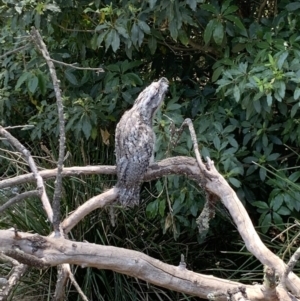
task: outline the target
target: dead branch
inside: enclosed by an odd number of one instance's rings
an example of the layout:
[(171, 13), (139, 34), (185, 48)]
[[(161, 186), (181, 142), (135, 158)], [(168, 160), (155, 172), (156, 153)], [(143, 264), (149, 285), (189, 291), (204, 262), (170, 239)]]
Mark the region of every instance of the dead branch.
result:
[(1, 206), (0, 207), (0, 214), (5, 210), (11, 206), (27, 198), (37, 197), (41, 196), (40, 195), (38, 190), (32, 190), (34, 191), (29, 191), (19, 194), (18, 194), (14, 197), (9, 200), (4, 204)]
[[(19, 239), (16, 239), (14, 231), (8, 230), (0, 230), (0, 250), (6, 252), (14, 246), (20, 250), (37, 258), (39, 262), (43, 262), (45, 266), (54, 266), (66, 263), (89, 267), (94, 267), (100, 269), (107, 269), (141, 279), (150, 283), (166, 288), (188, 294), (197, 296), (201, 298), (206, 298), (209, 293), (222, 290), (225, 296), (217, 300), (226, 301), (226, 290), (238, 288), (241, 284), (239, 283), (197, 273), (184, 269), (179, 266), (173, 266), (165, 263), (139, 252), (110, 246), (106, 246), (70, 241), (63, 238), (52, 238), (18, 232)], [(260, 285), (249, 285), (244, 286), (251, 301), (272, 300), (270, 295), (265, 293)], [(40, 240), (43, 244), (37, 244)]]
[(62, 175), (63, 165), (65, 153), (65, 123), (63, 105), (59, 81), (57, 77), (55, 67), (51, 59), (47, 48), (38, 30), (32, 27), (31, 34), (33, 40), (45, 59), (49, 68), (50, 73), (56, 98), (57, 108), (58, 112), (59, 128), (59, 155), (57, 165), (57, 173), (56, 177), (54, 194), (53, 199), (53, 221), (52, 221), (55, 233), (58, 237), (61, 234), (59, 229), (60, 223), (60, 203), (62, 191)]
[(63, 264), (58, 266), (58, 277), (54, 295), (52, 300), (55, 301), (65, 300), (65, 286), (67, 282), (69, 278), (71, 282), (81, 297), (83, 301), (88, 301), (88, 299), (83, 292), (77, 282), (70, 268), (70, 264)]
[[(217, 195), (228, 210), (235, 223), (240, 234), (249, 252), (251, 252), (260, 262), (269, 267), (275, 269), (279, 277), (283, 277), (286, 266), (283, 261), (268, 249), (261, 240), (255, 229), (249, 216), (246, 210), (238, 198), (236, 194), (225, 179), (219, 173), (216, 169), (212, 161), (207, 157), (208, 164), (208, 168), (206, 172), (212, 181), (206, 181), (206, 188), (211, 192)], [(293, 273), (289, 273), (287, 280), (287, 287), (294, 295), (300, 295), (300, 279)]]
[(69, 275), (70, 281), (71, 281), (73, 285), (76, 289), (81, 297), (83, 301), (89, 301), (88, 299), (85, 295), (81, 289), (74, 276), (74, 275), (70, 269), (70, 265), (67, 265), (69, 270), (68, 273), (69, 271)]
[(190, 118), (186, 118), (188, 119), (185, 119), (179, 131), (182, 131), (182, 128), (186, 126), (188, 127), (190, 132), (191, 138), (193, 143), (194, 151), (199, 168), (201, 172), (201, 174), (204, 174), (206, 169), (206, 167), (202, 161), (200, 153), (196, 135), (192, 121)]
[(87, 215), (93, 211), (99, 208), (102, 208), (112, 202), (117, 198), (118, 194), (118, 189), (114, 187), (114, 188), (111, 189), (99, 195), (95, 196), (80, 206), (68, 217), (62, 222), (62, 228), (64, 232), (66, 234)]
[(263, 11), (268, 1), (267, 0), (263, 0), (263, 1), (260, 6), (258, 11), (257, 20), (259, 24), (261, 19), (262, 18), (263, 12)]
[(0, 56), (0, 59), (2, 59), (2, 58), (14, 53), (15, 53), (27, 48), (30, 44), (26, 44), (26, 45), (19, 47), (13, 50), (7, 52)]
[(13, 267), (10, 273), (10, 275), (6, 284), (0, 291), (0, 301), (5, 301), (9, 299), (10, 294), (13, 290), (20, 279), (24, 274), (28, 267), (28, 266), (24, 264), (20, 264)]
[(81, 70), (96, 71), (97, 73), (102, 72), (104, 72), (103, 68), (99, 68), (83, 67), (76, 66), (73, 64), (68, 64), (61, 61), (56, 61), (58, 60), (51, 59), (51, 61), (57, 64), (59, 64), (65, 66), (70, 67), (74, 69)]
[(289, 261), (287, 265), (283, 275), (281, 279), (280, 278), (280, 283), (285, 289), (286, 285), (286, 281), (287, 277), (289, 274), (294, 268), (300, 257), (300, 248), (298, 248), (292, 256)]
[[(181, 156), (176, 157), (168, 158), (150, 165), (149, 169), (145, 176), (144, 180), (149, 181), (160, 178), (160, 177), (173, 174), (184, 175), (193, 180), (197, 182), (200, 181), (199, 169), (196, 161), (194, 158)], [(116, 175), (116, 167), (108, 165), (102, 165), (100, 166), (80, 166), (68, 167), (64, 168), (62, 173), (63, 177), (72, 177), (77, 176), (102, 174), (109, 175)], [(29, 173), (27, 174), (18, 176), (0, 181), (0, 189), (8, 187), (12, 187), (23, 184), (27, 183), (34, 182), (35, 178), (33, 173)], [(44, 170), (39, 172), (42, 178), (46, 180), (55, 178), (58, 169)]]
[(43, 204), (43, 206), (49, 220), (50, 221), (52, 222), (53, 218), (53, 212), (48, 198), (44, 184), (43, 179), (40, 175), (36, 165), (29, 151), (15, 138), (1, 126), (0, 127), (0, 135), (6, 138), (12, 146), (14, 146), (23, 156), (26, 161), (27, 161), (30, 168), (33, 174), (33, 177), (37, 183), (37, 190), (39, 191), (39, 195)]

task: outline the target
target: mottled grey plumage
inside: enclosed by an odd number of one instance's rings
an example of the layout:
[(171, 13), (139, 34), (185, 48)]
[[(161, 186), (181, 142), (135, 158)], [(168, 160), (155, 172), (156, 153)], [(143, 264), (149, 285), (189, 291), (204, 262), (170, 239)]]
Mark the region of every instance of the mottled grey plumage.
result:
[(117, 173), (118, 181), (116, 186), (119, 190), (119, 194), (118, 201), (124, 206), (133, 206), (139, 204), (140, 186), (154, 153), (155, 135), (152, 128), (152, 121), (155, 113), (163, 101), (168, 87), (168, 80), (162, 77), (160, 80), (151, 84), (140, 93), (133, 106), (130, 110), (125, 112), (116, 128), (115, 140)]

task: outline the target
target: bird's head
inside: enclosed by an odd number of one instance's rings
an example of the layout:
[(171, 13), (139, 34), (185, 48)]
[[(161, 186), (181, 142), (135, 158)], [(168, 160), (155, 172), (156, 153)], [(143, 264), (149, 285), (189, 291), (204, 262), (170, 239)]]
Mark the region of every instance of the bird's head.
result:
[(169, 82), (164, 76), (157, 81), (152, 83), (141, 92), (136, 100), (134, 104), (134, 108), (140, 111), (141, 115), (145, 118), (151, 120), (152, 120), (153, 117), (155, 113), (162, 103), (169, 86)]

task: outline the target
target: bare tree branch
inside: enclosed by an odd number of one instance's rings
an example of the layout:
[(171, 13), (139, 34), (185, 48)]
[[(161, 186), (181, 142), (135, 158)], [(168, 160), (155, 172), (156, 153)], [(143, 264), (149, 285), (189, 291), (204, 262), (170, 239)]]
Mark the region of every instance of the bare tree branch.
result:
[(103, 68), (96, 68), (84, 67), (80, 67), (76, 66), (73, 64), (69, 64), (59, 61), (52, 59), (51, 60), (51, 61), (57, 64), (63, 65), (69, 67), (74, 68), (72, 69), (84, 70), (95, 71), (100, 72), (104, 72)]
[(65, 300), (65, 286), (69, 277), (70, 264), (62, 264), (57, 267), (57, 280), (54, 295), (52, 299), (52, 301), (56, 301)]
[(260, 22), (263, 12), (264, 9), (268, 1), (267, 0), (263, 0), (259, 8), (257, 18), (258, 23)]
[[(145, 176), (144, 180), (147, 181), (157, 179), (165, 175), (169, 175), (173, 174), (184, 175), (191, 179), (196, 181), (200, 181), (199, 169), (197, 163), (195, 159), (191, 157), (178, 156), (176, 157), (168, 158), (150, 165), (148, 171)], [(102, 165), (100, 166), (86, 166), (78, 167), (80, 166), (68, 167), (64, 168), (62, 174), (65, 177), (88, 175), (102, 174), (109, 175), (116, 175), (116, 167), (109, 165)], [(0, 189), (11, 187), (35, 181), (34, 174), (29, 173), (27, 174), (18, 176), (0, 181)], [(39, 172), (44, 180), (51, 179), (55, 178), (57, 169), (52, 169), (50, 170), (44, 170)]]
[[(224, 297), (219, 298), (220, 301), (225, 301), (226, 297), (227, 289), (234, 289), (239, 287), (240, 283), (226, 280), (193, 272), (178, 266), (169, 265), (142, 253), (133, 250), (129, 250), (110, 246), (106, 246), (70, 241), (63, 238), (52, 238), (18, 232), (19, 239), (16, 239), (13, 231), (7, 230), (0, 230), (0, 249), (5, 251), (15, 245), (22, 251), (28, 253), (33, 254), (47, 265), (53, 266), (65, 263), (80, 265), (82, 267), (95, 267), (99, 269), (107, 269), (141, 279), (148, 282), (165, 288), (196, 296), (206, 299), (208, 294), (217, 290), (223, 291)], [(250, 300), (254, 301), (271, 300), (269, 295), (264, 292), (262, 285), (246, 285), (245, 289)], [(40, 246), (35, 242), (40, 240), (44, 243)]]
[(13, 267), (10, 273), (10, 275), (7, 283), (0, 291), (0, 301), (5, 301), (9, 299), (10, 294), (20, 279), (24, 274), (28, 267), (28, 266), (24, 264), (20, 264), (18, 265)]
[(102, 208), (116, 199), (118, 195), (118, 189), (115, 187), (99, 195), (95, 196), (80, 206), (68, 217), (62, 222), (62, 228), (66, 234), (87, 215), (93, 211), (99, 208)]
[(2, 58), (14, 53), (18, 52), (28, 47), (30, 44), (26, 44), (26, 45), (19, 47), (13, 50), (7, 52), (0, 56), (0, 59), (2, 59)]
[[(280, 277), (282, 277), (286, 268), (286, 266), (282, 260), (269, 250), (261, 240), (255, 229), (249, 216), (246, 210), (238, 198), (236, 194), (225, 179), (219, 173), (216, 169), (212, 161), (207, 157), (208, 164), (208, 168), (206, 172), (212, 181), (206, 181), (206, 189), (215, 194), (219, 197), (221, 201), (228, 210), (235, 223), (240, 234), (249, 252), (250, 252), (262, 263), (270, 268), (274, 268)], [(300, 279), (294, 274), (290, 272), (287, 282), (287, 288), (296, 295), (300, 295)]]
[(298, 248), (292, 256), (289, 261), (287, 265), (283, 275), (281, 279), (280, 280), (281, 285), (285, 288), (286, 286), (287, 276), (288, 278), (289, 273), (293, 270), (300, 257), (300, 248)]
[(81, 289), (74, 276), (74, 275), (70, 269), (70, 265), (68, 265), (68, 267), (69, 277), (73, 285), (76, 289), (83, 300), (84, 301), (89, 301), (87, 297), (85, 295)]
[(55, 233), (58, 237), (60, 234), (60, 229), (59, 231), (60, 221), (60, 203), (62, 191), (62, 175), (63, 165), (65, 153), (65, 123), (63, 106), (61, 92), (58, 79), (56, 73), (55, 67), (50, 57), (49, 53), (45, 44), (39, 32), (32, 26), (31, 34), (36, 45), (41, 52), (46, 61), (48, 65), (51, 77), (56, 98), (57, 107), (58, 111), (59, 127), (59, 155), (57, 165), (57, 173), (56, 177), (54, 194), (53, 199), (53, 225)]
[(9, 207), (13, 205), (22, 200), (27, 199), (25, 198), (39, 197), (40, 195), (38, 190), (34, 190), (32, 191), (28, 191), (17, 195), (9, 200), (4, 204), (0, 207), (0, 213), (1, 213)]
[(54, 221), (53, 220), (53, 213), (46, 191), (42, 177), (40, 175), (36, 165), (29, 151), (15, 138), (1, 126), (0, 127), (0, 135), (6, 138), (9, 142), (12, 145), (20, 152), (28, 163), (30, 168), (33, 173), (33, 179), (35, 179), (37, 183), (37, 188), (39, 192), (39, 195), (42, 201), (44, 208), (45, 211), (50, 222)]

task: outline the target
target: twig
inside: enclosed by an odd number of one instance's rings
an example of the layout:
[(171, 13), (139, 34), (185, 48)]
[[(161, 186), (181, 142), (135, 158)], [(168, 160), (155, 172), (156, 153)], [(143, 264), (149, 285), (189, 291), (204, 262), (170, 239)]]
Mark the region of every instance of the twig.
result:
[(31, 155), (29, 151), (15, 138), (1, 126), (0, 127), (0, 135), (1, 135), (7, 139), (10, 143), (12, 145), (20, 152), (28, 163), (31, 170), (37, 183), (37, 189), (45, 210), (48, 218), (51, 223), (53, 220), (53, 213), (46, 191), (43, 180)]
[(15, 129), (21, 128), (24, 129), (30, 129), (34, 128), (34, 125), (18, 125), (14, 126), (9, 126), (5, 127), (6, 130)]
[(300, 257), (300, 248), (298, 248), (292, 256), (289, 261), (287, 265), (283, 275), (280, 281), (281, 284), (285, 289), (286, 285), (286, 280), (288, 276), (288, 275), (294, 268)]
[(31, 34), (35, 43), (45, 59), (48, 65), (53, 84), (54, 89), (55, 93), (58, 112), (59, 124), (59, 153), (57, 165), (57, 173), (56, 177), (54, 194), (53, 199), (53, 225), (56, 236), (60, 236), (60, 232), (59, 228), (60, 222), (60, 203), (62, 191), (62, 175), (63, 165), (65, 153), (65, 123), (63, 107), (62, 98), (60, 89), (59, 85), (59, 81), (56, 74), (55, 67), (51, 59), (45, 43), (44, 43), (40, 34), (34, 27), (32, 27)]
[(84, 293), (81, 289), (76, 280), (70, 268), (70, 265), (68, 264), (63, 265), (68, 267), (65, 268), (68, 268), (69, 276), (70, 279), (73, 285), (76, 289), (79, 294), (84, 301), (89, 301), (87, 297), (86, 297)]
[(259, 8), (258, 13), (257, 22), (259, 23), (261, 19), (263, 13), (263, 9), (264, 9), (267, 3), (267, 0), (264, 0), (261, 4)]
[(202, 172), (204, 175), (206, 171), (206, 167), (205, 165), (202, 161), (197, 140), (193, 124), (190, 118), (186, 118), (188, 119), (185, 119), (179, 130), (181, 133), (184, 126), (188, 126), (193, 144), (195, 154), (197, 162), (201, 172)]
[(30, 191), (19, 194), (9, 200), (4, 204), (0, 207), (0, 213), (1, 213), (9, 207), (18, 202), (24, 199), (34, 197), (39, 197), (39, 191), (37, 190), (32, 190), (34, 191)]
[(86, 32), (84, 33), (88, 32), (93, 33), (98, 32), (94, 30), (85, 29), (87, 30), (79, 29), (72, 29), (66, 28), (58, 24), (56, 24), (58, 27), (66, 31), (73, 32)]
[(65, 286), (69, 277), (69, 272), (70, 268), (69, 264), (62, 264), (57, 267), (57, 278), (55, 290), (54, 295), (52, 299), (52, 301), (56, 301), (65, 300)]
[(1, 301), (5, 301), (9, 299), (10, 295), (10, 293), (14, 290), (16, 285), (18, 284), (20, 279), (24, 274), (28, 267), (28, 266), (24, 264), (20, 264), (16, 266), (11, 270), (10, 276), (8, 280), (7, 285), (0, 290), (0, 299)]
[(97, 68), (83, 67), (79, 67), (72, 65), (74, 64), (69, 64), (59, 61), (52, 59), (51, 60), (52, 62), (62, 65), (70, 67), (75, 69), (82, 70), (88, 70), (100, 72), (104, 72), (103, 68)]
[(7, 56), (13, 53), (19, 52), (20, 51), (28, 47), (30, 45), (28, 44), (25, 45), (20, 47), (13, 50), (7, 52), (0, 56), (0, 59), (2, 59), (2, 58)]

